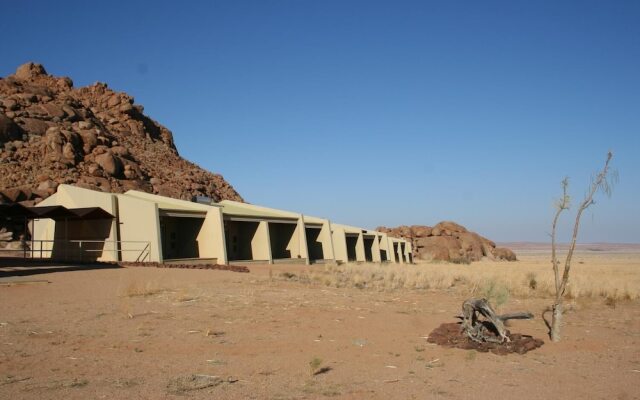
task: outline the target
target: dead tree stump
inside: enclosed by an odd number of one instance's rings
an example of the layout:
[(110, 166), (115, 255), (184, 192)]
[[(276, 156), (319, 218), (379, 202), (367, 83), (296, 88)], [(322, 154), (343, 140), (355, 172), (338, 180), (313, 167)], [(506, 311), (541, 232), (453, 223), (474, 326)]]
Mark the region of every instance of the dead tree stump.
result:
[(521, 312), (498, 315), (486, 299), (467, 299), (462, 306), (461, 323), (444, 323), (432, 331), (427, 339), (428, 342), (448, 347), (485, 352), (491, 352), (498, 355), (504, 355), (512, 353), (523, 354), (542, 346), (544, 342), (528, 335), (513, 333), (506, 329), (505, 322), (510, 319), (528, 319), (533, 318), (533, 314), (526, 312)]
[[(478, 342), (486, 342), (501, 343), (510, 341), (505, 327), (504, 322), (510, 319), (530, 319), (534, 316), (528, 312), (521, 312), (498, 315), (496, 313), (487, 300), (483, 298), (479, 299), (473, 298), (463, 301), (462, 310), (463, 311), (461, 330), (472, 340)], [(481, 315), (485, 319), (480, 319)]]

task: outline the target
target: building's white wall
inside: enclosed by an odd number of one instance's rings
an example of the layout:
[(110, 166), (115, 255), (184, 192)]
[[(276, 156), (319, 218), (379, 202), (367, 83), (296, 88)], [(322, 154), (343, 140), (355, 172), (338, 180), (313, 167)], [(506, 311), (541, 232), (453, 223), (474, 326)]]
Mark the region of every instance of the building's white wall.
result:
[(308, 250), (307, 243), (306, 232), (304, 219), (301, 214), (298, 219), (298, 220), (295, 236), (297, 232), (298, 240), (298, 245), (300, 258), (304, 259), (306, 264), (309, 265), (310, 263)]
[(372, 248), (372, 258), (373, 262), (381, 262), (381, 255), (380, 253), (379, 238), (377, 234), (374, 239), (373, 245)]
[(343, 228), (332, 224), (332, 238), (333, 242), (334, 256), (335, 260), (343, 263), (348, 261), (348, 255), (347, 250), (346, 237), (345, 232)]
[[(53, 250), (53, 243), (44, 241), (51, 241), (55, 239), (55, 221), (48, 219), (37, 219), (30, 221), (29, 226), (31, 236), (34, 241), (31, 246), (34, 257), (46, 258), (50, 258)], [(57, 192), (38, 204), (38, 206), (45, 206), (64, 205), (65, 199), (65, 194), (61, 192)]]
[(366, 262), (366, 259), (364, 245), (364, 240), (362, 232), (360, 230), (356, 244), (356, 261), (361, 262)]
[(140, 253), (136, 250), (141, 250), (145, 247), (145, 243), (130, 243), (133, 242), (148, 242), (150, 246), (149, 257), (151, 258), (144, 261), (163, 262), (162, 252), (160, 227), (158, 206), (155, 203), (131, 196), (123, 195), (117, 195), (117, 200), (119, 212), (119, 229), (122, 242), (121, 247), (121, 260), (126, 261), (135, 261)]
[(288, 243), (286, 248), (290, 253), (292, 258), (301, 258), (300, 241), (300, 229), (298, 224), (296, 224), (296, 227)]
[[(59, 205), (70, 208), (99, 207), (115, 216), (117, 215), (117, 208), (115, 204), (114, 195), (107, 193), (94, 191), (64, 184), (57, 187), (57, 192), (38, 204), (38, 206), (52, 206)], [(54, 244), (50, 242), (42, 243), (38, 241), (45, 240), (60, 240), (64, 238), (56, 236), (56, 222), (50, 219), (33, 220), (30, 227), (35, 241), (33, 245), (34, 256), (39, 257), (41, 253), (43, 257), (47, 258), (51, 256)], [(97, 261), (117, 261), (117, 243), (118, 238), (117, 233), (116, 219), (115, 218), (110, 222), (109, 235), (104, 240), (104, 245), (100, 244), (101, 254), (98, 255)], [(59, 242), (55, 245), (60, 248), (68, 244)], [(60, 221), (59, 225), (64, 227), (64, 222)], [(95, 243), (91, 245), (95, 250)]]
[(333, 238), (331, 232), (331, 224), (329, 220), (325, 220), (323, 224), (320, 232), (319, 239), (322, 244), (323, 254), (325, 260), (335, 260), (334, 248), (333, 243)]
[(271, 263), (272, 261), (271, 248), (270, 244), (268, 222), (266, 221), (261, 221), (259, 224), (251, 243), (253, 258), (255, 260), (265, 260)]
[(226, 253), (223, 218), (222, 212), (220, 208), (212, 208), (207, 213), (202, 227), (197, 238), (199, 254), (201, 258), (216, 258), (218, 263), (226, 264), (228, 261)]
[(385, 251), (387, 255), (388, 260), (389, 259), (391, 258), (389, 254), (388, 243), (388, 236), (386, 233), (382, 233), (378, 233), (379, 248), (381, 255), (381, 261), (385, 261), (383, 260), (382, 259), (382, 251)]

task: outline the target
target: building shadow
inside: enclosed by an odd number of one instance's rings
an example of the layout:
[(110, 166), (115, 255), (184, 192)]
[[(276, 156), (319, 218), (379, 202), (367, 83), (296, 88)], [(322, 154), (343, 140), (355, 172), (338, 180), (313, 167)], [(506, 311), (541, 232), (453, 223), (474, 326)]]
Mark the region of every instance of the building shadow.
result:
[(51, 260), (33, 260), (21, 258), (16, 258), (2, 257), (0, 260), (0, 278), (13, 277), (20, 277), (60, 272), (84, 271), (102, 269), (112, 269), (123, 268), (115, 263), (102, 263), (98, 262), (78, 263), (58, 262)]

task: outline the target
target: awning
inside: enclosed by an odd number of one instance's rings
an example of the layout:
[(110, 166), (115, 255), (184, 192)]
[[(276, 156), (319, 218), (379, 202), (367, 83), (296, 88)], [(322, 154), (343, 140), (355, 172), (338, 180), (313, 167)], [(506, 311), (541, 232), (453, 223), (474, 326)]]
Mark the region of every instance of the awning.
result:
[(78, 217), (73, 219), (91, 220), (108, 219), (113, 219), (114, 217), (113, 215), (103, 209), (99, 207), (88, 207), (84, 208), (78, 208), (68, 209)]
[(224, 221), (245, 222), (253, 222), (257, 223), (262, 222), (297, 225), (297, 220), (292, 218), (290, 219), (280, 218), (258, 217), (237, 216), (231, 215), (224, 215)]
[(159, 217), (165, 217), (188, 218), (199, 218), (203, 219), (206, 218), (206, 212), (198, 211), (192, 211), (170, 210), (162, 210), (163, 209), (159, 210)]
[(37, 214), (33, 213), (29, 208), (21, 205), (17, 203), (13, 203), (11, 204), (0, 204), (0, 217), (11, 218), (19, 217), (20, 218), (33, 218), (37, 217)]
[(0, 217), (8, 217), (12, 218), (19, 217), (29, 219), (34, 219), (38, 218), (45, 219), (52, 219), (57, 221), (62, 220), (84, 220), (111, 219), (115, 217), (100, 207), (74, 208), (70, 209), (60, 205), (54, 206), (28, 207), (15, 203), (12, 204), (0, 204)]
[(38, 218), (45, 218), (57, 220), (72, 219), (77, 218), (77, 215), (71, 212), (70, 210), (63, 206), (56, 206), (29, 207), (30, 210), (37, 215)]

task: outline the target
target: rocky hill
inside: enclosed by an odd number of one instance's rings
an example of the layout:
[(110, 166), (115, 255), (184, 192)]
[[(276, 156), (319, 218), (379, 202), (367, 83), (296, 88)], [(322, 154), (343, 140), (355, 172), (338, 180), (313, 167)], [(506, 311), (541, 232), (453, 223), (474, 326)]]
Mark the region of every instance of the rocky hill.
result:
[(67, 183), (91, 189), (118, 193), (133, 189), (191, 201), (196, 196), (207, 196), (217, 201), (224, 199), (242, 201), (241, 196), (220, 175), (211, 173), (180, 157), (169, 130), (144, 114), (142, 106), (134, 103), (134, 99), (125, 93), (112, 91), (105, 83), (96, 83), (88, 87), (74, 88), (71, 78), (50, 76), (40, 64), (28, 63), (19, 67), (15, 74), (0, 79), (0, 201), (17, 201), (32, 205), (55, 192), (58, 184)]
[(454, 222), (443, 221), (433, 227), (425, 226), (402, 226), (394, 228), (378, 227), (378, 231), (385, 232), (394, 237), (404, 238), (411, 241), (413, 248), (413, 260), (435, 260), (466, 263), (479, 260), (485, 257), (495, 260), (517, 261), (515, 253), (509, 249), (496, 247), (494, 242), (477, 234)]

